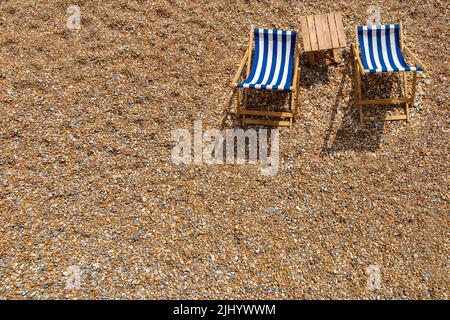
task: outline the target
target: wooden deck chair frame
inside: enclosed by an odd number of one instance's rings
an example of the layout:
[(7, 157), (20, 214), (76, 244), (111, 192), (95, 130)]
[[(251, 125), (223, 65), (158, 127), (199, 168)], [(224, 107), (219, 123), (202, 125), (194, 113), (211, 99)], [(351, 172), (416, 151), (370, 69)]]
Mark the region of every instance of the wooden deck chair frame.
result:
[[(253, 24), (250, 28), (250, 36), (249, 45), (245, 52), (243, 57), (237, 69), (236, 73), (230, 86), (236, 90), (236, 113), (238, 117), (242, 117), (241, 120), (243, 124), (256, 124), (263, 125), (286, 126), (291, 127), (293, 123), (296, 119), (299, 112), (298, 108), (298, 104), (300, 81), (300, 46), (298, 42), (298, 36), (296, 40), (294, 52), (294, 70), (290, 90), (290, 112), (277, 112), (253, 110), (247, 109), (248, 101), (248, 90), (254, 88), (238, 88), (237, 86), (241, 78), (244, 67), (246, 66), (245, 78), (246, 78), (250, 75), (252, 61), (254, 53), (253, 47), (254, 33), (254, 28)], [(259, 119), (246, 119), (246, 115), (255, 116), (259, 117)], [(265, 117), (278, 118), (278, 120), (265, 120)], [(243, 92), (243, 96), (241, 100), (241, 92)], [(242, 103), (244, 107), (240, 107)], [(255, 89), (258, 90), (265, 90), (263, 89)]]
[[(361, 82), (361, 76), (370, 75), (371, 73), (365, 71), (361, 60), (358, 36), (358, 27), (355, 27), (355, 45), (352, 45), (352, 49), (354, 57), (354, 63), (355, 103), (359, 109), (360, 123), (363, 124), (365, 120), (393, 121), (398, 120), (405, 120), (409, 123), (409, 107), (413, 107), (415, 101), (415, 97), (417, 80), (417, 71), (399, 71), (402, 75), (403, 84), (401, 97), (397, 98), (379, 99), (362, 99)], [(369, 105), (384, 105), (386, 104), (404, 104), (404, 114), (387, 115), (382, 117), (363, 117), (363, 108)], [(404, 45), (404, 37), (402, 23), (400, 21), (400, 44), (402, 53), (405, 58), (408, 57), (413, 61), (415, 67), (420, 66), (423, 68), (423, 72), (427, 71), (424, 64), (415, 56), (409, 48)], [(411, 88), (411, 94), (408, 98), (407, 72), (412, 72), (413, 76)]]

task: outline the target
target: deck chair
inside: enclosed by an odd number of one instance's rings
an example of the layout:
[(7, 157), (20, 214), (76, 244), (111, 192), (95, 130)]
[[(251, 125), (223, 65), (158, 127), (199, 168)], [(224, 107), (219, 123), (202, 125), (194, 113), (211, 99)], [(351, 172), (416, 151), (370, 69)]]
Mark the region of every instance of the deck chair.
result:
[[(415, 55), (404, 44), (404, 38), (402, 30), (402, 24), (388, 25), (357, 26), (355, 30), (356, 40), (357, 45), (352, 47), (354, 58), (355, 92), (355, 103), (358, 107), (360, 116), (360, 122), (362, 123), (366, 120), (380, 120), (384, 121), (403, 120), (409, 121), (409, 111), (408, 107), (412, 107), (415, 101), (416, 83), (418, 71), (425, 71), (425, 67)], [(392, 72), (401, 72), (403, 79), (403, 85), (401, 97), (397, 98), (381, 99), (362, 99), (361, 86), (361, 76), (377, 73), (390, 73)], [(370, 105), (381, 105), (384, 104), (404, 104), (404, 114), (398, 114), (375, 118), (363, 116), (363, 107)], [(413, 76), (411, 90), (411, 94), (408, 98), (407, 73), (412, 72)], [(413, 66), (408, 65), (405, 59), (406, 55), (414, 62)]]
[[(252, 26), (250, 30), (250, 37), (249, 46), (244, 55), (238, 68), (232, 83), (231, 87), (236, 89), (237, 103), (236, 113), (241, 119), (243, 123), (250, 124), (272, 125), (285, 126), (291, 126), (298, 113), (299, 69), (299, 47), (297, 41), (296, 32), (292, 31), (261, 29)], [(275, 112), (251, 110), (247, 109), (249, 89), (257, 89), (290, 91), (290, 108), (289, 112)], [(242, 71), (246, 65), (246, 80), (240, 81)], [(276, 118), (276, 121), (266, 119), (267, 117)], [(241, 97), (241, 91), (243, 91), (243, 97)], [(243, 100), (243, 106), (241, 106), (241, 100)], [(245, 118), (250, 115), (253, 118)]]

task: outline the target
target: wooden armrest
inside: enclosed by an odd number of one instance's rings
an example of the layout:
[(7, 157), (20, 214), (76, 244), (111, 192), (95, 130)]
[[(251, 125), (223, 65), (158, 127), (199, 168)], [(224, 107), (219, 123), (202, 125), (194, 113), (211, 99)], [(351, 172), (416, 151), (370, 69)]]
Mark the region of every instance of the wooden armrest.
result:
[(419, 66), (423, 68), (423, 71), (426, 71), (425, 65), (418, 59), (408, 47), (404, 46), (404, 51), (414, 62), (416, 67)]
[(249, 49), (247, 48), (241, 61), (236, 73), (230, 86), (231, 88), (235, 88), (237, 86), (239, 78), (247, 61), (249, 53)]
[(356, 61), (360, 69), (360, 73), (362, 74), (366, 73), (364, 71), (364, 68), (360, 57), (359, 54), (354, 45), (352, 45), (352, 49), (355, 61)]

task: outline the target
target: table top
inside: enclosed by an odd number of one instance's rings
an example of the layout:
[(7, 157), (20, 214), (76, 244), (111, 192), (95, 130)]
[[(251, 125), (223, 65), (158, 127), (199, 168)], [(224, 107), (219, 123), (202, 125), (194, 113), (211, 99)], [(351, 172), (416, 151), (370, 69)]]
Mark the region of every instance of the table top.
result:
[(300, 21), (302, 32), (304, 49), (306, 52), (313, 51), (326, 50), (347, 47), (341, 12), (333, 12), (332, 13), (306, 16), (301, 17)]

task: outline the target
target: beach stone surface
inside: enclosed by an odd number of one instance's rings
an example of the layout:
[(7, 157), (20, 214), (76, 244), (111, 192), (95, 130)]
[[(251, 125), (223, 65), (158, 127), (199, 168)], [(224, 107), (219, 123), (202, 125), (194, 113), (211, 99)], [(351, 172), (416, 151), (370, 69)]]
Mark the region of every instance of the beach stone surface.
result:
[[(366, 24), (369, 1), (110, 1), (76, 1), (81, 13), (81, 29), (67, 29), (69, 1), (0, 1), (0, 299), (448, 299), (449, 210), (448, 123), (448, 1), (385, 1), (380, 5), (383, 23), (403, 22), (407, 44), (429, 69), (418, 77), (416, 104), (411, 108), (410, 122), (368, 122), (361, 126), (353, 99), (353, 79), (351, 47), (342, 50), (341, 64), (320, 62), (311, 68), (303, 54), (301, 63), (300, 116), (291, 129), (280, 129), (279, 169), (275, 176), (261, 175), (261, 164), (201, 164), (175, 165), (171, 160), (173, 129), (193, 130), (194, 120), (202, 120), (203, 130), (216, 129), (222, 132), (239, 127), (235, 111), (235, 98), (229, 86), (248, 43), (250, 25), (300, 31), (299, 20), (302, 15), (342, 11), (349, 46), (354, 43), (354, 26)], [(364, 96), (396, 95), (400, 88), (396, 78), (376, 76), (364, 78)], [(288, 106), (287, 95), (253, 91), (249, 98), (251, 108), (273, 108), (278, 103)], [(391, 113), (395, 109), (374, 107), (376, 113)]]

